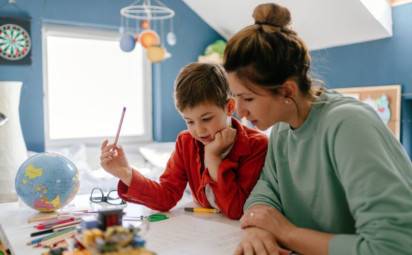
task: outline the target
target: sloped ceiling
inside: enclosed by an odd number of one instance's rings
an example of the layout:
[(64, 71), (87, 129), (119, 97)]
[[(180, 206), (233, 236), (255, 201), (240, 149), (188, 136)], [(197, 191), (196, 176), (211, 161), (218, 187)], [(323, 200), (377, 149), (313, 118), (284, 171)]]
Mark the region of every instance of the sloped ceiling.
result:
[(379, 39), (392, 36), (392, 26), (391, 7), (387, 0), (285, 0), (273, 1), (251, 0), (182, 0), (192, 9), (206, 22), (226, 39), (230, 38), (231, 36), (245, 26), (252, 24), (253, 20), (251, 16), (255, 6), (261, 3), (271, 2), (275, 2), (284, 6), (288, 7), (292, 15), (292, 27), (304, 40), (312, 51), (313, 50), (345, 45)]

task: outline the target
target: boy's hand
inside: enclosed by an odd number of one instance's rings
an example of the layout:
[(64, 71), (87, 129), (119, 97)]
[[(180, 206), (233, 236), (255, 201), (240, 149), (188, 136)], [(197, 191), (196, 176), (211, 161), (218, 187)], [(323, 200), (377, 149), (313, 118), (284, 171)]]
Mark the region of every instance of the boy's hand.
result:
[(126, 185), (130, 185), (132, 174), (132, 169), (129, 165), (123, 149), (112, 144), (108, 144), (108, 140), (106, 140), (101, 144), (101, 149), (100, 164), (104, 170), (118, 178), (122, 180)]
[(206, 145), (205, 146), (205, 156), (204, 161), (205, 165), (208, 169), (209, 174), (214, 181), (217, 181), (217, 171), (222, 160), (222, 154), (234, 144), (236, 135), (236, 129), (229, 127), (227, 127), (222, 130), (216, 133), (213, 141)]
[(223, 153), (234, 143), (236, 135), (236, 129), (230, 127), (226, 127), (220, 131), (215, 134), (214, 139), (213, 141), (206, 145), (205, 146), (205, 159), (207, 156), (214, 157), (218, 157), (220, 158)]

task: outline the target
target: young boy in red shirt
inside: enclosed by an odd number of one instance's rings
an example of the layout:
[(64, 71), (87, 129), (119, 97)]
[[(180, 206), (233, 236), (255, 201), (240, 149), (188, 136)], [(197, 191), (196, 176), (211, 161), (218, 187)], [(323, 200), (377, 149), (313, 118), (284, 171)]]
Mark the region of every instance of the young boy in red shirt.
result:
[(203, 207), (216, 208), (229, 218), (238, 219), (242, 216), (244, 203), (256, 183), (263, 165), (267, 148), (267, 139), (265, 135), (254, 129), (247, 128), (231, 116), (235, 108), (235, 102), (229, 95), (229, 89), (224, 70), (219, 65), (199, 63), (194, 63), (188, 65), (181, 70), (175, 82), (175, 105), (187, 125), (187, 129), (178, 135), (175, 148), (168, 162), (165, 170), (158, 182), (145, 177), (129, 165), (122, 147), (109, 144), (106, 139), (101, 145), (101, 166), (108, 172), (120, 179), (118, 186), (119, 196), (126, 201), (138, 203), (159, 211), (169, 211), (181, 198), (188, 182), (195, 201)]

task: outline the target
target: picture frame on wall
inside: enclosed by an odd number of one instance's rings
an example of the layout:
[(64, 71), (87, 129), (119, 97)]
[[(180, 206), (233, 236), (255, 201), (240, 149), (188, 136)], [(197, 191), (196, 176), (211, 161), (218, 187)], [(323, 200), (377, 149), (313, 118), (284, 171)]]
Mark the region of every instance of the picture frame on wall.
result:
[(333, 89), (336, 91), (346, 96), (352, 97), (357, 99), (369, 105), (376, 111), (378, 115), (382, 120), (388, 127), (392, 132), (395, 137), (399, 140), (400, 139), (401, 109), (401, 85), (388, 85), (384, 86), (373, 86), (357, 87), (339, 88)]
[(30, 32), (31, 20), (26, 18), (0, 17), (0, 65), (30, 65), (32, 61), (31, 56), (32, 41)]

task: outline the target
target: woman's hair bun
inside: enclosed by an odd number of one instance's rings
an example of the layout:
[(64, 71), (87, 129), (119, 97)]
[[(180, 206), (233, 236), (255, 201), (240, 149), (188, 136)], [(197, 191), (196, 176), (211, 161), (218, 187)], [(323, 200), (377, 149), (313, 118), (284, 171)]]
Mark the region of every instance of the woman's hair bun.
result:
[(256, 24), (266, 24), (281, 27), (285, 27), (289, 25), (291, 21), (291, 16), (289, 11), (287, 8), (274, 3), (264, 3), (266, 4), (261, 4), (255, 7), (252, 17), (256, 20), (255, 21)]

